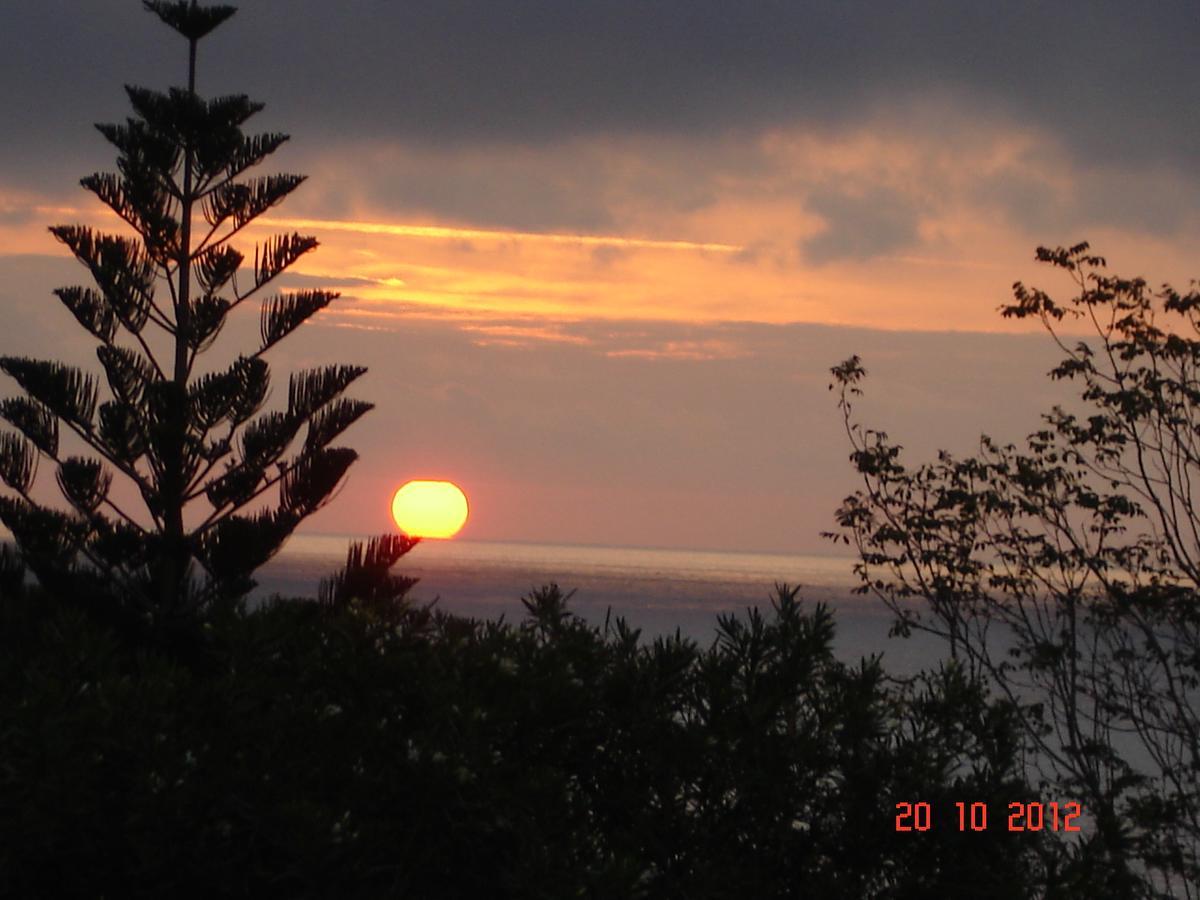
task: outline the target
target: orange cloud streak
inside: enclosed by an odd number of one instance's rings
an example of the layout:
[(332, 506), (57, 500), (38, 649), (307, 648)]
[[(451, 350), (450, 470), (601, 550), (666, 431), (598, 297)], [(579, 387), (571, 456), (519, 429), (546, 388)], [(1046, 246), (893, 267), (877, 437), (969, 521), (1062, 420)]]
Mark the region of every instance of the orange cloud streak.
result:
[(706, 243), (678, 240), (660, 240), (608, 235), (566, 234), (466, 228), (443, 226), (266, 217), (259, 220), (263, 226), (305, 229), (323, 231), (346, 231), (364, 234), (383, 234), (397, 236), (457, 240), (488, 240), (523, 241), (575, 245), (583, 247), (604, 247), (679, 250), (700, 250), (721, 253), (735, 253), (743, 250), (741, 246), (722, 243)]

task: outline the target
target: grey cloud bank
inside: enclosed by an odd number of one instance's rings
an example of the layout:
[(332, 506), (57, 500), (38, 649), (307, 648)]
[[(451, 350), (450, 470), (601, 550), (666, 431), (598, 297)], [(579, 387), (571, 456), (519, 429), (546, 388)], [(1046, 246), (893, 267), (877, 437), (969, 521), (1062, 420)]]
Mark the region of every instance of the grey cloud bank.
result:
[[(204, 89), (244, 90), (268, 100), (279, 119), (336, 134), (348, 132), (420, 142), (534, 142), (580, 135), (630, 132), (704, 134), (794, 121), (838, 127), (908, 97), (941, 94), (969, 107), (1040, 125), (1057, 135), (1082, 158), (1108, 161), (1165, 160), (1195, 171), (1200, 83), (1189, 64), (1200, 36), (1200, 8), (1191, 2), (1048, 4), (1032, 2), (892, 3), (695, 0), (576, 2), (561, 0), (452, 0), (436, 3), (387, 3), (370, 0), (246, 0), (236, 21), (205, 46)], [(123, 80), (156, 84), (178, 65), (170, 34), (127, 0), (43, 0), (8, 4), (0, 44), (0, 75), (8, 86), (0, 111), (18, 145), (50, 150), (101, 109), (118, 116), (113, 87)]]
[[(1195, 230), (1200, 178), (1200, 81), (1188, 63), (1200, 41), (1200, 7), (1193, 2), (1046, 4), (1031, 2), (818, 2), (458, 0), (434, 3), (304, 0), (245, 0), (235, 20), (202, 46), (200, 87), (205, 93), (244, 92), (268, 104), (255, 126), (296, 134), (278, 162), (315, 176), (291, 208), (318, 217), (346, 217), (367, 205), (384, 214), (531, 230), (620, 230), (633, 206), (685, 212), (709, 205), (732, 180), (751, 192), (757, 177), (825, 221), (825, 233), (799, 241), (795, 258), (814, 263), (863, 260), (914, 247), (938, 172), (913, 173), (925, 183), (842, 183), (799, 170), (788, 184), (756, 142), (772, 128), (828, 137), (882, 127), (924, 146), (971, 144), (976, 134), (1036, 133), (1042, 147), (1001, 172), (979, 173), (973, 199), (986, 216), (1003, 216), (1041, 241), (1071, 242), (1107, 226), (1167, 236)], [(120, 83), (160, 86), (183, 79), (176, 39), (133, 0), (45, 0), (8, 3), (0, 36), (0, 77), (9, 88), (0, 94), (0, 186), (77, 204), (76, 178), (111, 163), (111, 152), (89, 123), (122, 119), (128, 113)], [(1047, 163), (1072, 171), (1077, 190), (1066, 192), (1043, 177)]]

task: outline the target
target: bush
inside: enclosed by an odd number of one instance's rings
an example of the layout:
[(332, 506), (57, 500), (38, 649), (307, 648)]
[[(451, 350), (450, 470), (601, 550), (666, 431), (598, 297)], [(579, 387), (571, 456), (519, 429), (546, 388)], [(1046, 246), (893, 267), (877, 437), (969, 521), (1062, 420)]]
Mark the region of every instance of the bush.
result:
[[(1008, 802), (1034, 796), (1022, 782), (1013, 716), (952, 667), (906, 683), (886, 677), (877, 658), (847, 667), (832, 656), (833, 619), (824, 607), (806, 610), (793, 589), (779, 588), (771, 614), (723, 618), (710, 648), (676, 636), (647, 643), (621, 621), (593, 628), (569, 612), (565, 594), (551, 585), (527, 597), (528, 616), (517, 625), (471, 621), (405, 605), (384, 616), (374, 608), (282, 601), (211, 625), (186, 661), (121, 639), (78, 608), (31, 597), (5, 604), (0, 694), (0, 808), (16, 812), (0, 816), (0, 893), (23, 896), (162, 896), (191, 894), (383, 897), (789, 897), (1034, 896), (1055, 848), (1035, 833), (958, 831), (954, 801), (989, 803), (996, 824)], [(897, 802), (930, 802), (934, 825), (925, 833), (896, 831)]]

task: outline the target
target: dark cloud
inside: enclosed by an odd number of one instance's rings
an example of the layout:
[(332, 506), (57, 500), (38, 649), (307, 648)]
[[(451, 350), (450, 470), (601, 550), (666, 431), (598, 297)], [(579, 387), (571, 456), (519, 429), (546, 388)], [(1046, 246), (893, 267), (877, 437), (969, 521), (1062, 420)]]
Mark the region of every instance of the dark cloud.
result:
[(909, 246), (917, 242), (918, 213), (913, 201), (897, 192), (882, 188), (874, 188), (866, 192), (849, 192), (827, 189), (818, 190), (808, 197), (809, 208), (826, 219), (826, 229), (804, 243), (803, 251), (807, 260), (814, 263), (847, 260), (865, 260)]
[(969, 200), (1031, 233), (1045, 235), (1084, 234), (1099, 228), (1125, 229), (1160, 238), (1167, 238), (1200, 226), (1200, 180), (1172, 177), (1160, 167), (1134, 171), (1108, 166), (1080, 169), (1069, 183), (1058, 182), (1037, 167), (1010, 167), (974, 180), (969, 187)]
[(10, 208), (0, 207), (0, 225), (7, 225), (11, 226), (24, 225), (34, 221), (37, 218), (32, 209), (22, 207)]
[(594, 248), (591, 252), (591, 257), (594, 263), (601, 267), (607, 267), (617, 262), (628, 258), (630, 254), (626, 249), (620, 247), (609, 245), (602, 245)]
[[(373, 286), (379, 283), (374, 279), (349, 276), (320, 276), (308, 275), (292, 272), (286, 272), (277, 278), (277, 282), (280, 287), (299, 290), (308, 289), (325, 289), (348, 288), (359, 286)], [(253, 283), (254, 276), (252, 269), (240, 269), (238, 275), (248, 283)]]
[[(236, 18), (201, 47), (201, 88), (207, 91), (245, 90), (270, 102), (270, 123), (310, 134), (378, 136), (428, 143), (495, 141), (526, 144), (573, 136), (635, 132), (696, 135), (794, 122), (837, 127), (912, 98), (933, 95), (1052, 130), (1081, 158), (1110, 161), (1166, 160), (1196, 171), (1200, 85), (1190, 64), (1200, 35), (1200, 7), (1190, 0), (1135, 4), (1109, 0), (1076, 7), (1026, 1), (950, 3), (934, 0), (913, 3), (692, 0), (594, 0), (446, 0), (434, 3), (393, 3), (376, 0), (247, 0)], [(179, 43), (133, 0), (41, 0), (7, 5), (0, 45), (0, 77), (8, 87), (0, 101), (10, 160), (17, 154), (30, 166), (48, 153), (60, 160), (78, 155), (86, 122), (125, 114), (117, 85), (125, 81), (158, 84), (183, 77)]]
[[(599, 177), (594, 165), (568, 150), (560, 154), (527, 154), (508, 147), (490, 155), (473, 151), (454, 153), (403, 152), (389, 147), (350, 148), (348, 164), (331, 171), (328, 166), (303, 202), (312, 203), (325, 214), (354, 214), (357, 207), (402, 209), (411, 215), (461, 222), (485, 228), (498, 226), (520, 230), (550, 230), (564, 228), (599, 232), (613, 226), (612, 217), (604, 201), (605, 178)], [(368, 165), (358, 164), (360, 152)], [(319, 157), (311, 160), (314, 166), (322, 164)]]

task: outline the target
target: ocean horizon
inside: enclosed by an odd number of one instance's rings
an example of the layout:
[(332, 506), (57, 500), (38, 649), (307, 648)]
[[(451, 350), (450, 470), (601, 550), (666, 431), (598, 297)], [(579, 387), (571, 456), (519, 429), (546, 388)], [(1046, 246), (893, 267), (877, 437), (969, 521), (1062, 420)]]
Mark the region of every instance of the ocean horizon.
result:
[[(706, 646), (714, 640), (720, 614), (744, 615), (753, 606), (769, 616), (777, 583), (797, 587), (806, 607), (824, 603), (833, 611), (836, 628), (834, 651), (844, 662), (857, 663), (862, 656), (883, 653), (885, 669), (896, 674), (911, 674), (948, 654), (943, 643), (923, 634), (907, 639), (887, 637), (894, 617), (876, 598), (855, 594), (854, 556), (618, 547), (570, 544), (455, 540), (423, 540), (394, 566), (393, 572), (419, 579), (409, 596), (418, 603), (434, 603), (443, 611), (474, 618), (519, 622), (526, 614), (520, 599), (550, 582), (573, 593), (567, 607), (593, 625), (620, 617), (642, 632), (643, 641), (677, 632)], [(303, 534), (293, 536), (277, 556), (255, 574), (258, 584), (251, 596), (252, 603), (272, 597), (315, 597), (319, 582), (343, 565), (350, 542), (365, 539), (354, 535)]]
[[(743, 616), (753, 607), (769, 617), (777, 585), (796, 587), (806, 608), (824, 603), (833, 613), (835, 625), (834, 651), (840, 660), (855, 665), (863, 657), (882, 653), (885, 670), (894, 675), (911, 675), (948, 658), (948, 647), (936, 637), (916, 633), (908, 639), (888, 637), (895, 616), (875, 597), (855, 593), (854, 556), (628, 547), (510, 541), (423, 540), (396, 564), (392, 573), (418, 578), (409, 598), (453, 614), (483, 620), (521, 621), (527, 615), (521, 601), (534, 590), (553, 583), (571, 594), (567, 608), (598, 627), (622, 617), (648, 641), (677, 633), (707, 647), (716, 637), (719, 615)], [(344, 566), (350, 543), (368, 538), (349, 534), (294, 534), (278, 554), (255, 573), (256, 586), (249, 595), (251, 607), (277, 596), (287, 599), (316, 597), (320, 581)]]

